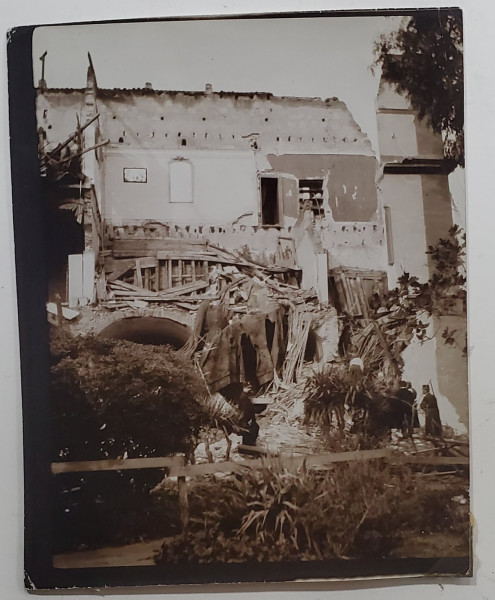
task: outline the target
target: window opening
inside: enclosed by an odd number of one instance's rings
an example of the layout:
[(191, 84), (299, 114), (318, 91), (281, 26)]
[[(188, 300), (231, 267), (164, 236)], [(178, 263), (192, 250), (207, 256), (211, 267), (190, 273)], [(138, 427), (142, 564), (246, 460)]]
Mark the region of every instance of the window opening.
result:
[(170, 163), (170, 202), (175, 203), (193, 203), (192, 165), (187, 160), (178, 160)]
[(315, 216), (324, 216), (323, 201), (323, 179), (307, 179), (305, 180), (299, 180), (299, 210), (301, 211), (310, 208)]

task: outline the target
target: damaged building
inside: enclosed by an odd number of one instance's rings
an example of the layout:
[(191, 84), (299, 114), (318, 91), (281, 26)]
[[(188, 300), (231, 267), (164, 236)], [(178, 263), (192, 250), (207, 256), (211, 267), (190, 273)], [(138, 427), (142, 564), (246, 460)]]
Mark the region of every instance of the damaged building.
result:
[[(114, 315), (104, 326), (134, 317), (167, 319), (188, 330), (175, 331), (174, 345), (180, 347), (195, 334), (208, 344), (214, 332), (230, 327), (221, 344), (232, 343), (232, 329), (237, 327), (233, 367), (222, 363), (220, 358), (205, 353), (204, 365), (214, 364), (209, 382), (213, 392), (236, 378), (246, 378), (240, 354), (255, 354), (256, 372), (249, 375), (259, 386), (278, 376), (290, 381), (309, 342), (311, 356), (327, 362), (337, 347), (325, 348), (326, 338), (336, 339), (337, 312), (368, 319), (369, 301), (394, 287), (402, 272), (413, 273), (426, 282), (434, 268), (426, 252), (453, 225), (448, 177), (450, 166), (443, 158), (441, 139), (419, 120), (404, 99), (384, 84), (380, 87), (377, 104), (379, 156), (342, 101), (335, 98), (278, 97), (268, 93), (216, 92), (209, 83), (202, 92), (154, 90), (151, 82), (141, 89), (99, 89), (90, 57), (85, 89), (50, 89), (42, 79), (37, 90), (37, 116), (42, 175), (50, 214), (50, 304), (59, 298), (65, 311), (86, 306), (104, 307)], [(404, 366), (417, 388), (430, 378), (445, 401), (452, 426), (467, 426), (467, 370), (464, 357), (432, 340), (424, 373)], [(199, 330), (197, 314), (204, 300), (212, 306), (235, 305), (235, 293), (241, 298), (236, 322), (228, 324), (217, 309), (208, 311), (209, 328)], [(304, 332), (304, 344), (292, 358), (286, 354), (298, 339), (296, 333)], [(308, 319), (296, 308), (314, 302), (314, 316)], [(261, 313), (266, 332), (261, 341), (256, 312)], [(288, 296), (284, 319), (279, 311)], [(462, 316), (451, 325), (462, 328)], [(269, 297), (260, 291), (269, 288)]]

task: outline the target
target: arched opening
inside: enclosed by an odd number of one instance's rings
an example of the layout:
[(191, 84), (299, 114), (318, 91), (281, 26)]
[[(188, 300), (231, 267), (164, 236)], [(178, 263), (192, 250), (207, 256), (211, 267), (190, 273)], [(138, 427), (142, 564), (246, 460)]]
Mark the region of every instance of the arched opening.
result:
[(127, 317), (111, 323), (100, 332), (101, 336), (107, 338), (125, 340), (141, 344), (154, 345), (169, 345), (177, 349), (182, 348), (189, 338), (192, 332), (188, 326), (168, 318), (154, 317)]

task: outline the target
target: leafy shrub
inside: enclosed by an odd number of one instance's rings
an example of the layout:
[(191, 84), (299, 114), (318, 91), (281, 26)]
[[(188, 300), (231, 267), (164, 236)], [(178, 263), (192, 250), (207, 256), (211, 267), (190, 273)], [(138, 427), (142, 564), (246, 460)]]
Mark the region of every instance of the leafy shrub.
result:
[(106, 339), (91, 336), (71, 338), (58, 333), (52, 340), (52, 355), (54, 362), (51, 371), (51, 392), (56, 424), (57, 455), (73, 460), (83, 460), (123, 456), (125, 452), (130, 457), (165, 455), (178, 452), (189, 452), (204, 419), (200, 399), (205, 392), (203, 383), (188, 361), (170, 348), (142, 345), (126, 341)]
[(178, 509), (175, 494), (159, 499), (149, 493), (163, 477), (163, 473), (155, 468), (136, 471), (115, 471), (65, 474), (54, 479), (54, 537), (53, 552), (57, 553), (75, 550), (120, 545), (177, 534), (180, 530), (176, 524), (178, 520)]
[[(191, 520), (187, 531), (165, 541), (157, 560), (159, 564), (178, 563), (307, 560), (388, 556), (407, 532), (435, 531), (435, 527), (447, 528), (456, 523), (466, 528), (468, 515), (462, 517), (451, 508), (452, 503), (444, 497), (435, 502), (436, 490), (428, 491), (427, 485), (417, 488), (417, 481), (407, 467), (397, 472), (380, 462), (369, 461), (335, 465), (331, 471), (321, 472), (302, 470), (292, 473), (278, 465), (265, 465), (262, 469), (249, 471), (241, 478), (234, 477), (191, 483), (189, 497)], [(425, 510), (422, 501), (423, 496), (432, 510)]]
[(325, 431), (328, 431), (333, 425), (343, 428), (344, 405), (345, 398), (350, 384), (347, 375), (343, 371), (341, 365), (324, 365), (321, 369), (313, 372), (307, 379), (304, 390), (305, 395), (304, 404), (305, 421), (315, 423)]
[[(200, 400), (205, 388), (189, 362), (169, 348), (139, 345), (130, 342), (102, 339), (94, 336), (73, 337), (61, 328), (56, 328), (51, 339), (52, 366), (51, 371), (51, 397), (54, 413), (56, 456), (65, 460), (95, 460), (108, 458), (165, 455), (180, 452), (191, 452), (204, 416)], [(149, 492), (163, 477), (163, 472), (154, 468), (141, 471), (108, 472), (59, 475), (54, 482), (54, 553), (78, 548), (120, 544), (176, 533), (174, 515), (176, 499), (165, 503), (171, 509), (172, 519), (163, 511), (165, 498), (159, 503)]]

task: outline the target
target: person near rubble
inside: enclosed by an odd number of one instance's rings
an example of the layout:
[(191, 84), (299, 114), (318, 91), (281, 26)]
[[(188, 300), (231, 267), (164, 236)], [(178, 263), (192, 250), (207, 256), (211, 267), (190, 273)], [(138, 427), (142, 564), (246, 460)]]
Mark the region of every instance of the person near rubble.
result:
[(419, 426), (417, 415), (415, 409), (416, 392), (413, 390), (410, 382), (400, 381), (399, 385), (399, 389), (396, 394), (397, 399), (401, 402), (402, 406), (403, 415), (402, 432), (403, 438), (411, 438), (415, 426)]
[(362, 383), (364, 372), (364, 363), (360, 357), (355, 357), (350, 360), (349, 367), (349, 390), (346, 397), (346, 401), (348, 401), (349, 405), (353, 407), (356, 394), (360, 388)]
[(242, 441), (243, 445), (251, 446), (255, 447), (259, 431), (259, 426), (256, 420), (256, 415), (254, 406), (249, 396), (240, 382), (230, 384), (221, 390), (221, 394), (239, 410), (240, 416), (238, 425), (240, 434), (242, 435)]
[(442, 433), (442, 427), (437, 400), (434, 394), (431, 393), (429, 384), (424, 384), (422, 387), (422, 391), (423, 395), (421, 400), (420, 407), (425, 416), (425, 436), (441, 437)]

